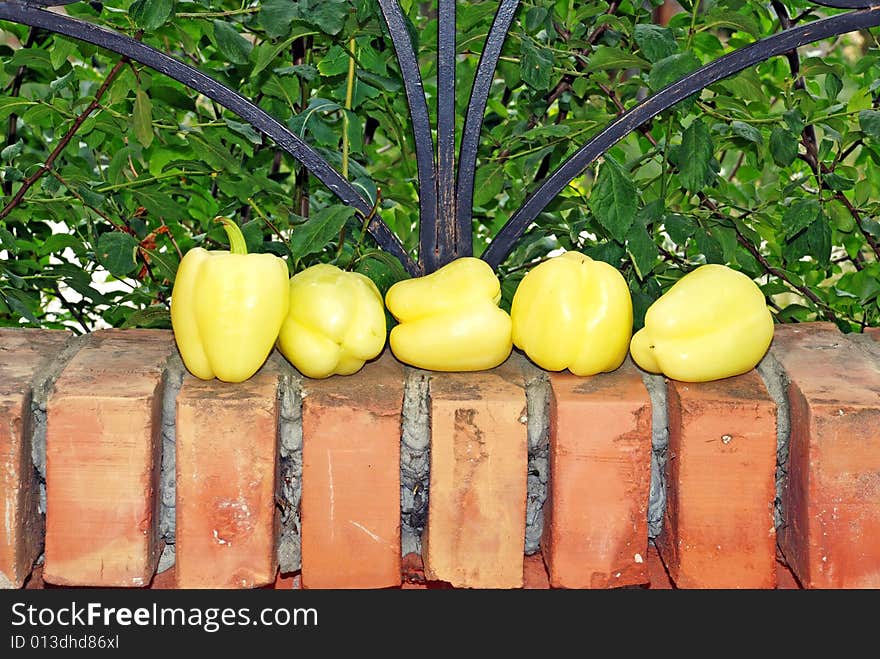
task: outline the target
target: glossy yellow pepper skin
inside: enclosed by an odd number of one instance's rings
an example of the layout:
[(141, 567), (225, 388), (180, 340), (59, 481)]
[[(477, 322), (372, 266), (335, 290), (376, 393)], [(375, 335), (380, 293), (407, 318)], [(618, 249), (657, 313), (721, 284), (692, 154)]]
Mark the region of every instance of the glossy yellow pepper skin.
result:
[(711, 381), (745, 373), (756, 366), (768, 349), (774, 333), (772, 316), (760, 288), (746, 275), (724, 265), (710, 264), (701, 266), (684, 276), (650, 306), (646, 314), (644, 327), (633, 336), (630, 348), (633, 359), (643, 370), (663, 374), (672, 379), (689, 382)]
[(631, 295), (625, 279), (617, 269), (603, 261), (596, 261), (576, 251), (567, 251), (532, 268), (520, 282), (512, 300), (511, 311), (514, 344), (541, 368), (551, 371), (569, 370), (576, 375), (585, 376), (617, 369), (626, 357), (632, 332), (633, 313)]
[(477, 371), (496, 367), (508, 357), (512, 349), (510, 316), (498, 306), (501, 297), (500, 282), (491, 267), (481, 259), (473, 257), (461, 257), (425, 276), (400, 281), (391, 286), (385, 296), (386, 307), (400, 323), (392, 329), (389, 339), (392, 352), (400, 361), (426, 370), (445, 371)]
[(345, 271), (331, 264), (316, 264), (294, 275), (289, 282), (289, 312), (281, 327), (277, 343), (279, 350), (302, 374), (312, 378), (325, 378), (335, 374), (350, 375), (361, 369), (366, 361), (374, 358), (380, 354), (386, 342), (386, 325), (383, 298), (374, 282), (360, 273)]
[(173, 334), (185, 366), (196, 377), (206, 380), (215, 378), (228, 382), (241, 382), (248, 379), (262, 366), (272, 349), (288, 309), (288, 271), (284, 260), (272, 254), (248, 254), (243, 235), (235, 223), (226, 218), (216, 218), (224, 225), (230, 240), (230, 250), (207, 250), (197, 246), (186, 253), (179, 266), (172, 291), (171, 312)]

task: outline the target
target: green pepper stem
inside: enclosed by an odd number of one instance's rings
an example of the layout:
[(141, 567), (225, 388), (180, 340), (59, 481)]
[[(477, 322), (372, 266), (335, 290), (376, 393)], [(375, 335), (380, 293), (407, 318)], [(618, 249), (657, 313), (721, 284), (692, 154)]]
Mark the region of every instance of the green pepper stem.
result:
[(213, 221), (222, 223), (229, 239), (230, 247), (230, 253), (235, 254), (246, 255), (248, 252), (246, 242), (242, 232), (237, 224), (228, 218), (217, 216)]

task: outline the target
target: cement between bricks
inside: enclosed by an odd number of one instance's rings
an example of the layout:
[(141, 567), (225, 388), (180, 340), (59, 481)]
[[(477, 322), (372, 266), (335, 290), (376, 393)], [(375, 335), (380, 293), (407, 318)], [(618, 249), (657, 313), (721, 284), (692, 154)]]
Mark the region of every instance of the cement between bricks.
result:
[(430, 412), (430, 374), (426, 371), (407, 366), (405, 372), (404, 396), (401, 419), (400, 476), (401, 538), (401, 556), (413, 553), (421, 554), (421, 539), (427, 517), (429, 489), (431, 423)]
[(176, 528), (176, 403), (178, 394), (181, 388), (185, 372), (185, 367), (177, 352), (173, 352), (167, 361), (163, 373), (162, 428), (162, 452), (159, 491), (160, 504), (159, 515), (159, 537), (166, 543), (159, 561), (158, 574), (174, 566), (175, 558), (174, 548)]
[(650, 397), (652, 408), (652, 432), (651, 477), (648, 507), (648, 537), (652, 539), (657, 537), (662, 531), (664, 515), (667, 501), (666, 484), (666, 465), (669, 436), (669, 428), (667, 404), (667, 384), (664, 376), (643, 373), (642, 378)]
[(524, 363), (523, 369), (526, 382), (528, 457), (526, 524), (524, 551), (527, 556), (539, 551), (544, 525), (544, 504), (547, 498), (549, 474), (550, 410), (551, 387), (547, 373), (529, 363)]
[(787, 394), (789, 378), (784, 369), (769, 351), (757, 366), (756, 370), (761, 377), (768, 392), (776, 405), (777, 427), (777, 444), (775, 481), (776, 495), (774, 505), (774, 520), (775, 528), (780, 529), (785, 523), (785, 513), (782, 503), (782, 496), (787, 480), (791, 425), (790, 420), (790, 409)]
[(286, 360), (273, 356), (282, 374), (278, 389), (279, 401), (279, 422), (278, 426), (280, 455), (280, 477), (279, 494), (282, 504), (280, 524), (281, 529), (278, 544), (278, 560), (280, 573), (290, 573), (301, 569), (301, 535), (300, 504), (302, 492), (303, 449), (302, 404), (303, 393), (301, 377)]
[(44, 515), (46, 511), (46, 460), (47, 402), (56, 381), (66, 366), (88, 340), (88, 335), (72, 336), (55, 356), (45, 358), (38, 366), (31, 381), (32, 396), (31, 401), (31, 417), (30, 422), (32, 461), (39, 475), (40, 486), (39, 501), (39, 512)]

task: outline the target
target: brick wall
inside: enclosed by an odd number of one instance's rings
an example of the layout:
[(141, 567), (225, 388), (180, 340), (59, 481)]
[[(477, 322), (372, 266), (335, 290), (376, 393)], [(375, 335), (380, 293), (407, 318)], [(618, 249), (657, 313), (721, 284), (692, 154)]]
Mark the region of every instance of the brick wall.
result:
[(168, 330), (102, 330), (80, 338), (61, 331), (0, 329), (0, 587), (107, 586), (170, 588), (617, 588), (880, 588), (880, 330), (844, 336), (831, 324), (778, 325), (771, 350), (757, 370), (741, 376), (697, 385), (644, 375), (628, 361), (615, 372), (586, 378), (540, 371), (517, 353), (496, 369), (475, 373), (430, 373), (402, 365), (387, 352), (353, 376), (314, 380), (303, 377), (276, 354), (246, 383), (202, 382), (185, 373)]

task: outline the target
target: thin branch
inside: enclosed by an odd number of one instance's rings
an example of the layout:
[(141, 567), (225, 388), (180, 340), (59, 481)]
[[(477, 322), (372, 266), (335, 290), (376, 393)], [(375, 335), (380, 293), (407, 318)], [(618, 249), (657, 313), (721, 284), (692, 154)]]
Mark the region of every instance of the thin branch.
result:
[[(832, 309), (808, 287), (794, 283), (786, 273), (772, 265), (767, 259), (741, 232), (734, 222), (732, 223), (738, 242), (754, 257), (767, 273), (779, 278), (823, 310), (828, 319), (837, 322), (837, 317)], [(699, 193), (700, 201), (711, 210), (716, 217), (726, 220), (730, 219), (720, 212), (716, 204), (709, 199), (704, 193)]]
[(57, 158), (67, 146), (88, 117), (99, 107), (101, 99), (127, 63), (127, 58), (122, 58), (115, 64), (98, 90), (95, 97), (81, 114), (76, 117), (70, 127), (47, 158), (41, 167), (24, 181), (14, 196), (0, 212), (0, 219), (4, 218), (22, 202), (27, 191), (43, 176), (51, 170), (54, 163)]
[(834, 198), (841, 202), (848, 210), (858, 226), (866, 241), (873, 251), (878, 261), (880, 261), (880, 244), (864, 227), (861, 215), (852, 203), (843, 193), (839, 191), (835, 193)]
[[(626, 110), (619, 97), (614, 90), (602, 83), (597, 84), (613, 103), (618, 110), (619, 114), (623, 114)], [(638, 129), (653, 147), (658, 147), (658, 143), (650, 131), (650, 123), (646, 123), (638, 126)]]
[[(10, 90), (9, 95), (15, 97), (19, 95), (25, 72), (27, 68), (25, 65), (21, 65), (13, 78), (6, 88)], [(9, 115), (8, 122), (6, 145), (10, 146), (17, 141), (17, 127), (18, 115), (14, 112)], [(23, 48), (29, 48), (35, 43), (36, 28), (31, 28)], [(13, 182), (10, 180), (3, 182), (2, 188), (4, 195), (8, 195), (12, 194), (12, 186)]]
[(55, 293), (62, 305), (74, 318), (78, 322), (82, 328), (84, 333), (89, 333), (90, 330), (82, 313), (73, 302), (67, 300), (61, 292), (58, 280), (53, 280), (52, 284)]

